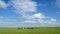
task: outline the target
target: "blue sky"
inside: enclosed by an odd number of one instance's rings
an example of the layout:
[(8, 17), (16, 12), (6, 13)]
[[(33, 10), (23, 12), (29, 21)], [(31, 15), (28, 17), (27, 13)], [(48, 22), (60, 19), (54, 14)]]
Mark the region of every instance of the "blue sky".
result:
[(26, 26), (30, 27), (35, 26), (33, 27), (44, 26), (60, 26), (60, 0), (0, 0), (0, 27), (28, 27)]

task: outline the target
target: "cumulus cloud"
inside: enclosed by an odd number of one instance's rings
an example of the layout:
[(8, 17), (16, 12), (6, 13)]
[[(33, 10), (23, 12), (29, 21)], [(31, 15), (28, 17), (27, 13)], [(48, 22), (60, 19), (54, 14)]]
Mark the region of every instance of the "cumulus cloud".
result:
[(48, 19), (50, 20), (48, 20), (44, 22), (50, 24), (57, 23), (57, 20), (53, 18)]
[(26, 20), (22, 21), (25, 23), (35, 23), (46, 24), (44, 23), (48, 24), (55, 23), (57, 22), (56, 19), (52, 18), (45, 18), (48, 16), (46, 16), (41, 13), (37, 13), (29, 16), (28, 14), (28, 16), (26, 15), (22, 17)]
[[(10, 0), (8, 4), (7, 5), (4, 1), (0, 0), (0, 7), (4, 8), (9, 7), (6, 5), (13, 6), (14, 9), (15, 7), (15, 12), (21, 14), (22, 14), (22, 22), (25, 23), (35, 23), (46, 24), (44, 23), (48, 24), (57, 22), (57, 20), (53, 18), (49, 18), (41, 13), (37, 13), (30, 15), (29, 15), (25, 13), (32, 12), (36, 12), (37, 8), (36, 9), (37, 3), (35, 1), (27, 0)], [(8, 18), (6, 19), (5, 20), (10, 23), (14, 22), (14, 23), (18, 21), (14, 20), (8, 21), (9, 19)], [(56, 5), (59, 6), (60, 6), (60, 4), (59, 0), (56, 0)], [(5, 18), (4, 17), (0, 17), (0, 22), (0, 23), (4, 23), (3, 19), (2, 21), (1, 18)]]
[(39, 14), (34, 14), (33, 17), (38, 18), (45, 18), (45, 16), (41, 13), (37, 13)]
[(41, 19), (46, 17), (41, 13), (35, 13), (37, 14), (29, 15), (24, 15), (22, 16), (29, 19), (30, 18), (34, 18)]
[(29, 0), (12, 0), (8, 3), (13, 6), (16, 10), (15, 12), (20, 14), (20, 13), (24, 14), (22, 13), (31, 12), (35, 12), (36, 10), (36, 6), (37, 6), (36, 2)]
[(0, 0), (0, 7), (5, 9), (7, 6), (7, 5), (4, 1)]
[(56, 19), (52, 18), (51, 19), (52, 22), (56, 22)]

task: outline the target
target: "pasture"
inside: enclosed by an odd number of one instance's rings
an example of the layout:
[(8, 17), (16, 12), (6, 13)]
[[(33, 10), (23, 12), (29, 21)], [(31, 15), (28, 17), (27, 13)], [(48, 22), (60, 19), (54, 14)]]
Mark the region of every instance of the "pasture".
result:
[(13, 28), (0, 28), (0, 34), (60, 34), (60, 27), (38, 27), (40, 28), (35, 29), (37, 28), (31, 29), (26, 29), (28, 28), (23, 29)]

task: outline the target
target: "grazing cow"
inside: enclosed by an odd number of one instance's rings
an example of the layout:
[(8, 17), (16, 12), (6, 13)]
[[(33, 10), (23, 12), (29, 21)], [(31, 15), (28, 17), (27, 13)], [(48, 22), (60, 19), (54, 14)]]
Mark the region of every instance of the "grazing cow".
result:
[(20, 29), (25, 29), (23, 28), (17, 28)]
[(23, 28), (19, 28), (17, 29), (21, 29)]
[(29, 29), (35, 29), (32, 27), (30, 28), (26, 28)]

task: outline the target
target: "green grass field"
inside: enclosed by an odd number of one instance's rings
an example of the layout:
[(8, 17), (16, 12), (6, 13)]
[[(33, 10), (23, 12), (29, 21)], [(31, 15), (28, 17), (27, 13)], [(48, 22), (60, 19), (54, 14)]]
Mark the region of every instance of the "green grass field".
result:
[(11, 28), (0, 28), (0, 34), (60, 34), (60, 27), (41, 27), (37, 29), (23, 29)]

